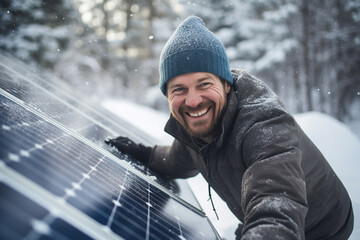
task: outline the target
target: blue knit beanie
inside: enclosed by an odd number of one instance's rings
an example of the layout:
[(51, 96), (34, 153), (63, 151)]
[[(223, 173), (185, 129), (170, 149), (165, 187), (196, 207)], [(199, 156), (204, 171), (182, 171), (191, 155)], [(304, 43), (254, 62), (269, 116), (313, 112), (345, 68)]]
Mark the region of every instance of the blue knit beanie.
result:
[(220, 42), (212, 32), (206, 28), (203, 22), (199, 17), (191, 16), (186, 19), (175, 31), (166, 44), (162, 51), (160, 58), (160, 64), (159, 68), (160, 78), (159, 86), (164, 95), (166, 95), (166, 85), (168, 81), (177, 76), (188, 73), (197, 72), (209, 72), (227, 81), (232, 85), (233, 81), (228, 59), (224, 45)]

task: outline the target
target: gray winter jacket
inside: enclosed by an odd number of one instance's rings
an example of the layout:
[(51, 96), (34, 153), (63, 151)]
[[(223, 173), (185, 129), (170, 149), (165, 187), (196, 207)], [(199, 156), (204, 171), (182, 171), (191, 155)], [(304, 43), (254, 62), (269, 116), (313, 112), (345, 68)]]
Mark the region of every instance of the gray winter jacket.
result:
[(286, 111), (276, 95), (261, 81), (241, 70), (234, 73), (234, 83), (228, 97), (228, 102), (222, 122), (222, 133), (208, 145), (199, 145), (182, 127), (174, 118), (170, 118), (164, 130), (176, 138), (171, 147), (157, 146), (153, 150), (149, 166), (153, 169), (171, 178), (184, 178), (193, 176), (200, 172), (218, 194), (227, 204), (230, 209), (239, 220), (243, 222), (242, 239), (337, 239), (346, 239), (350, 236), (353, 226), (353, 216), (350, 198), (345, 188), (321, 153), (301, 129), (291, 115)]

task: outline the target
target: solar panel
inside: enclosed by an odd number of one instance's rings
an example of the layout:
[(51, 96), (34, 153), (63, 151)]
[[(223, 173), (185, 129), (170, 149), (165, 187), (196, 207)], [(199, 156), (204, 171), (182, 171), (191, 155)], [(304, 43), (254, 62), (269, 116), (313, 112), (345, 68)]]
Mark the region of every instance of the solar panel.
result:
[(55, 79), (39, 77), (17, 61), (1, 54), (0, 59), (0, 193), (0, 239), (220, 239), (209, 220), (202, 211), (193, 195), (184, 181), (170, 181), (152, 172), (134, 159), (106, 146), (102, 141), (110, 136), (126, 135), (137, 141), (152, 144), (156, 141), (124, 121), (106, 113), (101, 108), (87, 105), (82, 101), (85, 97), (73, 92), (66, 84)]

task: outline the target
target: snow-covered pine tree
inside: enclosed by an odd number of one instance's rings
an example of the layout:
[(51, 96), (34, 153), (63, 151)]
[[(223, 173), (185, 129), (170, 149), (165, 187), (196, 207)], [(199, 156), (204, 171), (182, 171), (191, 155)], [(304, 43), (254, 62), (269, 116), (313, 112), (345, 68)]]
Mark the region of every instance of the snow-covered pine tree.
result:
[(67, 27), (77, 18), (77, 12), (74, 8), (71, 0), (47, 1), (49, 0), (30, 0), (26, 1), (16, 0), (4, 0), (0, 2), (0, 49), (10, 53), (34, 66), (38, 65), (45, 68), (52, 68), (60, 55), (67, 47), (69, 42), (69, 35), (71, 35), (71, 28)]

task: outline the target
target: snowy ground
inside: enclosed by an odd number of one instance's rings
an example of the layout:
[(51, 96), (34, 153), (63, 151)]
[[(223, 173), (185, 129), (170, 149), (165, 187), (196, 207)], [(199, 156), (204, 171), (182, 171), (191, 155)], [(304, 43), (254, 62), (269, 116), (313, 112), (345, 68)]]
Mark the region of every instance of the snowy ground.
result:
[[(352, 133), (348, 127), (336, 120), (324, 114), (313, 112), (296, 115), (296, 119), (304, 130), (316, 144), (328, 160), (338, 175), (345, 185), (352, 199), (355, 216), (355, 225), (351, 240), (360, 239), (360, 220), (356, 217), (360, 215), (360, 189), (359, 185), (360, 179), (358, 172), (360, 168), (360, 140)], [(103, 106), (114, 113), (120, 115), (121, 117), (145, 132), (156, 138), (164, 144), (170, 144), (173, 138), (169, 136), (162, 130), (168, 118), (168, 115), (143, 106), (140, 106), (125, 100), (107, 100), (103, 102)], [(213, 192), (214, 203), (220, 220), (217, 220), (208, 201), (207, 184), (200, 175), (188, 180), (191, 187), (203, 209), (221, 236), (226, 239), (234, 239), (234, 232), (237, 226), (238, 221), (227, 208), (225, 203)]]

